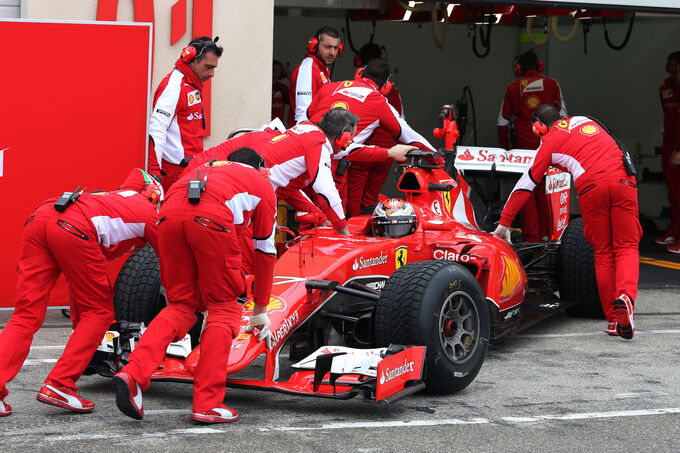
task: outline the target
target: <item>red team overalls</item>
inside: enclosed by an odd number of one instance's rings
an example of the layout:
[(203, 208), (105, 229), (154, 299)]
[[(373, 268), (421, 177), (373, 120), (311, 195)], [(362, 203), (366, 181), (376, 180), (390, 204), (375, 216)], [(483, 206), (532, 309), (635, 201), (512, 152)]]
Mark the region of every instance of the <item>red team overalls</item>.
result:
[[(498, 127), (500, 146), (506, 149), (516, 148), (533, 150), (538, 148), (541, 139), (532, 133), (532, 114), (540, 105), (558, 103), (564, 112), (565, 106), (561, 91), (558, 82), (554, 79), (541, 75), (537, 70), (528, 70), (525, 74), (508, 85), (497, 123)], [(524, 238), (529, 242), (540, 242), (549, 230), (549, 221), (548, 206), (544, 183), (540, 183), (537, 189), (520, 211), (520, 216)], [(509, 143), (507, 131), (511, 120), (514, 127), (515, 137), (514, 143)]]
[[(275, 259), (274, 235), (276, 200), (272, 186), (261, 172), (248, 165), (233, 162), (217, 161), (208, 169), (208, 164), (201, 165), (185, 173), (170, 190), (161, 208), (159, 224), (161, 278), (169, 304), (152, 321), (129, 358), (130, 362), (123, 368), (144, 390), (150, 386), (150, 377), (162, 361), (169, 343), (182, 339), (196, 321), (195, 312), (208, 310), (206, 326), (201, 335), (200, 356), (194, 378), (193, 412), (207, 411), (221, 405), (224, 399), (229, 353), (232, 341), (238, 332), (242, 309), (235, 299), (245, 290), (245, 282), (240, 269), (241, 251), (238, 240), (239, 226), (251, 224), (255, 252), (254, 265), (255, 284), (254, 303), (263, 307), (269, 303)], [(201, 179), (208, 170), (207, 184), (198, 204), (189, 204), (187, 188), (189, 180), (195, 178), (197, 169), (201, 169)]]
[(322, 86), (330, 81), (330, 74), (329, 70), (324, 63), (313, 54), (308, 53), (304, 59), (297, 65), (291, 74), (289, 91), (290, 101), (290, 106), (288, 118), (288, 126), (291, 127), (297, 123), (309, 119), (306, 112), (308, 107)]
[(62, 355), (44, 382), (58, 388), (76, 389), (76, 383), (90, 362), (107, 329), (114, 320), (113, 293), (107, 270), (107, 262), (149, 242), (158, 251), (157, 221), (158, 216), (157, 208), (140, 194), (146, 184), (140, 169), (134, 169), (119, 190), (92, 194), (84, 193), (62, 213), (54, 209), (55, 198), (47, 200), (38, 206), (26, 222), (20, 249), (15, 310), (12, 317), (0, 334), (0, 399), (4, 399), (8, 392), (6, 384), (15, 377), (28, 355), (33, 336), (43, 323), (48, 303), (48, 297), (59, 275), (63, 272), (69, 285), (71, 317), (73, 330)]
[(627, 174), (622, 164), (622, 152), (611, 137), (600, 125), (586, 117), (579, 116), (557, 121), (542, 138), (533, 165), (522, 176), (514, 188), (503, 210), (500, 221), (501, 226), (509, 227), (520, 208), (527, 201), (550, 165), (571, 173), (579, 197), (586, 238), (593, 247), (598, 290), (606, 320), (615, 323), (617, 319), (612, 307), (614, 299), (624, 293), (634, 301), (637, 295), (639, 271), (639, 255), (638, 246), (642, 232), (638, 218), (637, 190), (634, 177)]

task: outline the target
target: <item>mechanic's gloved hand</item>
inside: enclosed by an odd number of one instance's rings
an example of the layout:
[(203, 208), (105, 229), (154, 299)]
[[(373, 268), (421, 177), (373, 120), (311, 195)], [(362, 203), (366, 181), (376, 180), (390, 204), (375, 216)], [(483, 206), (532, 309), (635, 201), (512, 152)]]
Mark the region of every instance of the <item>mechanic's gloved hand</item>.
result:
[(418, 147), (410, 145), (401, 144), (397, 144), (388, 149), (388, 157), (394, 159), (398, 161), (405, 161), (407, 152), (413, 150), (418, 149)]
[(493, 233), (493, 235), (499, 238), (504, 240), (509, 243), (512, 244), (511, 239), (510, 230), (506, 227), (499, 224), (498, 226)]
[(253, 332), (254, 329), (258, 329), (259, 333), (257, 334), (257, 338), (258, 342), (265, 340), (267, 349), (271, 349), (271, 345), (272, 335), (270, 329), (270, 320), (265, 312), (258, 314), (254, 314), (249, 317), (249, 323), (245, 330), (248, 332)]

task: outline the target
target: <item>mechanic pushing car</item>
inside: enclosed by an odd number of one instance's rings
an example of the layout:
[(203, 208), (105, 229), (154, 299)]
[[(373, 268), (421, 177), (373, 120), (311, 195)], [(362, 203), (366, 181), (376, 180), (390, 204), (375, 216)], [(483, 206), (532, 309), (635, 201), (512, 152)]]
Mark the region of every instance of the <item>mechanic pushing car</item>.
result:
[(541, 105), (534, 114), (533, 130), (542, 138), (533, 165), (524, 173), (513, 189), (501, 215), (500, 223), (493, 234), (509, 242), (510, 238), (509, 228), (518, 211), (530, 196), (550, 165), (571, 173), (579, 196), (586, 238), (593, 247), (598, 291), (605, 316), (608, 322), (606, 333), (630, 340), (634, 334), (634, 302), (637, 295), (639, 271), (639, 255), (638, 246), (642, 232), (638, 218), (637, 188), (634, 177), (635, 171), (627, 153), (598, 121), (583, 116), (563, 117), (555, 106)]
[(149, 172), (162, 182), (166, 191), (178, 178), (183, 170), (180, 164), (183, 159), (197, 154), (203, 151), (203, 134), (206, 128), (202, 96), (203, 84), (212, 78), (224, 49), (215, 43), (219, 38), (200, 37), (193, 40), (184, 48), (180, 57), (175, 63), (175, 67), (160, 83), (154, 95), (153, 112), (149, 121), (149, 146), (148, 161)]
[(18, 274), (15, 310), (12, 317), (0, 334), (0, 416), (11, 415), (12, 409), (4, 400), (8, 394), (7, 383), (17, 375), (29, 352), (33, 336), (43, 323), (48, 303), (48, 297), (61, 272), (66, 276), (70, 290), (70, 313), (73, 330), (62, 355), (47, 377), (37, 396), (38, 401), (77, 412), (91, 412), (94, 408), (94, 403), (83, 398), (77, 392), (76, 383), (88, 365), (104, 334), (114, 319), (113, 293), (107, 270), (107, 262), (149, 242), (154, 249), (158, 250), (157, 222), (158, 218), (157, 204), (163, 199), (163, 189), (157, 181), (141, 169), (133, 169), (119, 189), (111, 192), (84, 193), (84, 189), (64, 193), (61, 197), (48, 199), (38, 206), (25, 223), (17, 270)]
[[(507, 86), (497, 122), (498, 139), (502, 148), (509, 149), (514, 148), (534, 150), (538, 148), (540, 140), (532, 131), (532, 115), (540, 105), (547, 105), (555, 103), (561, 106), (562, 111), (566, 114), (566, 108), (559, 83), (555, 79), (542, 75), (544, 65), (532, 48), (531, 49), (515, 57), (514, 73), (519, 77)], [(524, 239), (528, 242), (537, 243), (547, 239), (549, 213), (544, 181), (540, 181), (539, 187), (526, 202), (520, 211), (520, 217)], [(512, 122), (513, 137), (508, 133)]]
[[(384, 161), (396, 154), (398, 160), (405, 160), (405, 154), (412, 149), (418, 148), (431, 151), (436, 150), (424, 137), (412, 129), (389, 103), (383, 93), (388, 93), (391, 86), (389, 65), (381, 60), (373, 60), (367, 64), (365, 68), (356, 75), (357, 79), (327, 84), (323, 86), (313, 100), (307, 112), (310, 119), (314, 122), (318, 122), (323, 114), (330, 109), (338, 107), (345, 108), (360, 118), (353, 145), (335, 155), (333, 163), (334, 177), (344, 204), (346, 204), (346, 194), (347, 188), (344, 175), (349, 161), (361, 161), (365, 162)], [(363, 143), (368, 140), (378, 127), (384, 128), (397, 141), (411, 146), (396, 145), (389, 150), (378, 146), (364, 146)], [(399, 154), (390, 152), (398, 149)], [(438, 163), (443, 163), (443, 159), (439, 158)]]
[(290, 86), (289, 90), (290, 104), (288, 126), (292, 127), (299, 122), (307, 120), (306, 111), (320, 87), (329, 82), (331, 69), (337, 57), (341, 56), (344, 46), (340, 41), (340, 35), (335, 28), (326, 26), (319, 29), (309, 40), (307, 44), (307, 53), (300, 63), (295, 67), (290, 76)]
[(238, 412), (224, 405), (228, 361), (231, 344), (238, 332), (243, 308), (235, 300), (245, 289), (245, 281), (240, 270), (241, 252), (237, 236), (241, 230), (237, 226), (251, 223), (255, 254), (255, 275), (254, 307), (247, 330), (259, 329), (258, 340), (270, 340), (269, 321), (266, 311), (271, 292), (276, 251), (274, 243), (276, 206), (276, 198), (261, 156), (251, 149), (243, 148), (231, 154), (228, 161), (211, 161), (191, 172), (185, 173), (170, 190), (160, 212), (159, 227), (161, 278), (169, 303), (152, 321), (129, 357), (129, 363), (112, 378), (118, 408), (128, 417), (143, 419), (142, 392), (150, 386), (150, 377), (162, 361), (169, 343), (182, 339), (196, 322), (195, 312), (208, 310), (200, 345), (200, 355), (195, 375), (192, 420), (207, 423), (232, 422), (238, 420)]

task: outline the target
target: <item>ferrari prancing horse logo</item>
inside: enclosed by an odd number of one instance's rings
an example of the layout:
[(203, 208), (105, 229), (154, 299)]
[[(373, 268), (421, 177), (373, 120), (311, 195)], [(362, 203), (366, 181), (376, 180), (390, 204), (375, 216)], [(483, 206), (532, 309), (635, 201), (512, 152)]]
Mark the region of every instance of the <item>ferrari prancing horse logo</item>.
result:
[(397, 247), (395, 255), (395, 269), (398, 269), (404, 265), (408, 262), (408, 247), (404, 245)]
[(447, 191), (446, 191), (442, 193), (446, 212), (447, 211), (450, 215), (452, 211), (451, 206), (451, 197), (449, 192)]

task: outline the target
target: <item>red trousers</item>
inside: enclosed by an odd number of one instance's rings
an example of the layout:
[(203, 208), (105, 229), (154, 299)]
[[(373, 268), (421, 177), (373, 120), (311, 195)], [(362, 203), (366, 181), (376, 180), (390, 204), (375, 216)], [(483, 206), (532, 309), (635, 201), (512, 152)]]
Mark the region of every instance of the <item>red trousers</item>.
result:
[(166, 290), (168, 305), (152, 321), (130, 356), (130, 363), (124, 368), (144, 390), (150, 386), (150, 377), (164, 358), (168, 343), (182, 339), (196, 321), (195, 312), (208, 310), (205, 328), (201, 335), (200, 356), (194, 378), (193, 411), (204, 411), (220, 406), (225, 396), (228, 360), (231, 344), (238, 331), (242, 310), (235, 298), (245, 290), (245, 282), (240, 271), (241, 261), (240, 248), (231, 213), (223, 206), (203, 199), (196, 209), (187, 204), (165, 205), (161, 208), (161, 218), (167, 218), (159, 224), (161, 280)]
[[(76, 388), (76, 382), (88, 365), (105, 332), (114, 319), (112, 288), (108, 278), (106, 260), (97, 242), (97, 236), (93, 228), (85, 218), (72, 208), (64, 213), (59, 213), (50, 205), (44, 205), (35, 212), (33, 218), (25, 225), (19, 256), (15, 311), (12, 317), (0, 334), (0, 400), (9, 393), (5, 385), (17, 375), (29, 352), (33, 337), (42, 324), (46, 313), (49, 294), (61, 272), (65, 275), (69, 285), (71, 300), (70, 306), (73, 331), (60, 358), (44, 382), (60, 387)], [(60, 224), (79, 234), (72, 227), (76, 227), (86, 238), (75, 235), (64, 229)], [(71, 227), (65, 225), (61, 221), (66, 221)]]
[(639, 221), (637, 191), (633, 178), (621, 170), (606, 179), (601, 179), (591, 185), (585, 184), (579, 187), (579, 200), (585, 228), (585, 236), (594, 249), (595, 270), (599, 294), (605, 316), (608, 321), (616, 321), (612, 306), (613, 301), (624, 292), (634, 301), (637, 295), (639, 274), (639, 252), (638, 247), (642, 233)]
[(662, 168), (665, 181), (667, 186), (671, 217), (669, 222), (668, 233), (677, 238), (680, 238), (680, 166), (671, 166), (670, 159), (673, 151), (666, 151), (664, 150), (662, 154)]
[(550, 223), (550, 212), (548, 206), (548, 200), (545, 191), (545, 182), (540, 182), (532, 193), (532, 195), (527, 201), (519, 212), (523, 234), (525, 241), (533, 243), (541, 242), (542, 238), (549, 235)]
[(383, 161), (371, 162), (353, 162), (348, 169), (346, 177), (347, 183), (347, 198), (346, 209), (348, 217), (359, 215), (363, 209), (377, 204), (380, 191), (387, 178), (390, 169), (392, 165), (393, 159), (387, 159)]

